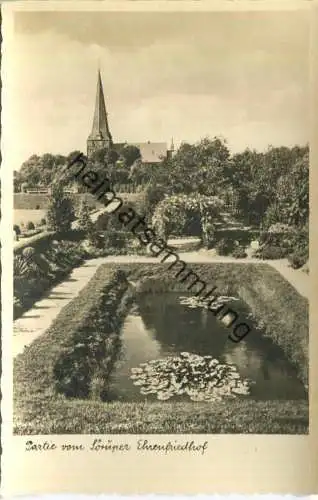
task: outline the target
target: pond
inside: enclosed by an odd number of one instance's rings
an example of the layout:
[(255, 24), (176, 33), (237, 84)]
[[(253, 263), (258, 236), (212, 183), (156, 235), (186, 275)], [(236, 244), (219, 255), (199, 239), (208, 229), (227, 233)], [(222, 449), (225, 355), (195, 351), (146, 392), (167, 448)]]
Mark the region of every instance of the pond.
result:
[[(254, 330), (238, 344), (227, 339), (231, 328), (227, 328), (209, 311), (200, 307), (190, 308), (182, 302), (181, 293), (168, 293), (140, 294), (124, 322), (121, 332), (121, 350), (110, 380), (108, 400), (137, 401), (156, 401), (154, 394), (142, 394), (139, 387), (135, 385), (130, 377), (132, 369), (143, 363), (179, 355), (183, 352), (216, 358), (221, 363), (229, 363), (235, 365), (240, 376), (251, 380), (250, 394), (244, 397), (260, 400), (306, 399), (306, 393), (294, 370), (280, 348)], [(244, 303), (237, 301), (234, 308), (238, 314), (247, 308)]]

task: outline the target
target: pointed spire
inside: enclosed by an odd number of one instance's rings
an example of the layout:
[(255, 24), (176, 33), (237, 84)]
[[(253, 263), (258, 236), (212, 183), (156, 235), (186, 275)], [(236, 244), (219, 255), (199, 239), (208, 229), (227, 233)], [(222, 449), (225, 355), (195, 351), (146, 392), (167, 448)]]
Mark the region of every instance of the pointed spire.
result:
[(174, 151), (174, 145), (173, 136), (171, 139), (171, 143), (170, 150), (173, 151)]
[(92, 130), (90, 138), (100, 140), (102, 139), (107, 140), (112, 144), (112, 139), (108, 124), (107, 115), (104, 96), (103, 88), (100, 71), (100, 64), (98, 64), (97, 92), (96, 95), (95, 108), (93, 122)]

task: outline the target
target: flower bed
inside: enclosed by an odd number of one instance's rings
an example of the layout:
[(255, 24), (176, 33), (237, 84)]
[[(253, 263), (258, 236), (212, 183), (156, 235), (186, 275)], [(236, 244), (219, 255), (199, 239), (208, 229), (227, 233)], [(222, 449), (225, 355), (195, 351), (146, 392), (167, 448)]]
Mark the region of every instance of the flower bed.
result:
[(21, 250), (21, 254), (14, 255), (14, 320), (22, 315), (24, 311), (32, 307), (35, 301), (41, 298), (45, 292), (65, 278), (71, 272), (73, 268), (80, 265), (88, 255), (83, 248), (74, 242), (62, 241), (53, 241), (45, 251), (41, 252), (36, 248), (30, 247), (26, 247)]

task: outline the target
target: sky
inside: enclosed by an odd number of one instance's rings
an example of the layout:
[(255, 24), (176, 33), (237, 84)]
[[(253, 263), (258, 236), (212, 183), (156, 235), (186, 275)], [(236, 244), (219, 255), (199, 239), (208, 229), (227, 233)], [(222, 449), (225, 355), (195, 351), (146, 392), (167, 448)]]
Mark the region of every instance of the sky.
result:
[(170, 141), (172, 136), (177, 146), (182, 141), (195, 142), (206, 136), (224, 136), (233, 152), (242, 150), (247, 147), (263, 150), (270, 145), (284, 145), (305, 144), (309, 141), (308, 96), (308, 76), (309, 26), (308, 11), (272, 12), (102, 12), (42, 12), (16, 12), (14, 22), (14, 42), (12, 46), (11, 126), (15, 134), (13, 160), (15, 170), (32, 154), (54, 153), (66, 154), (75, 149), (86, 151), (86, 140), (92, 125), (96, 88), (98, 61), (100, 64), (110, 128), (114, 142)]

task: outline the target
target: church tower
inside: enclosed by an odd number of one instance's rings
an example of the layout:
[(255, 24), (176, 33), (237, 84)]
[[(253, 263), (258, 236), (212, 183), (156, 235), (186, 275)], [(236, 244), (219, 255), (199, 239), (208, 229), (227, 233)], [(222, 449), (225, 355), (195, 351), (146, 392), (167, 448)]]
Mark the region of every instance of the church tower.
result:
[(106, 109), (103, 89), (100, 71), (98, 69), (97, 89), (93, 122), (92, 130), (87, 140), (87, 155), (89, 159), (94, 152), (104, 148), (111, 149), (113, 145), (112, 137), (109, 129)]

